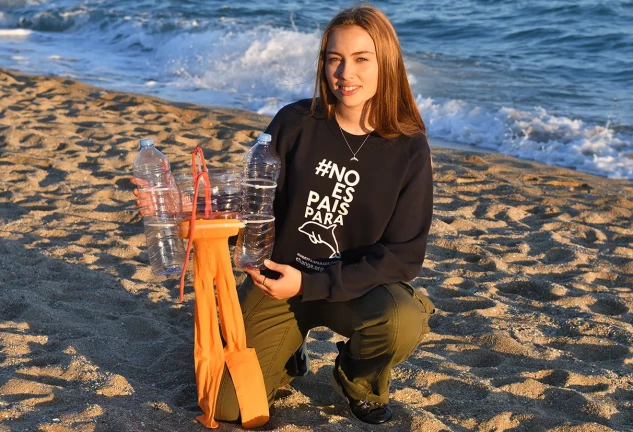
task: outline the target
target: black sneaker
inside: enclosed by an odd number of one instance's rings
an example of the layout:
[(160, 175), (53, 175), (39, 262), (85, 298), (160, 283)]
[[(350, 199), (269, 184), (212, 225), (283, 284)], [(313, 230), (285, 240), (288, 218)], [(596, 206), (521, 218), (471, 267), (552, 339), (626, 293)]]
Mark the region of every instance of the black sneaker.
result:
[(307, 351), (306, 343), (307, 335), (301, 346), (287, 361), (285, 367), (287, 374), (286, 379), (282, 381), (282, 384), (286, 385), (291, 382), (294, 378), (308, 375), (310, 371), (310, 360)]
[[(338, 371), (339, 356), (337, 357), (333, 371), (330, 380), (332, 385), (339, 395), (348, 402), (351, 414), (357, 419), (368, 424), (381, 424), (389, 421), (392, 417), (392, 413), (388, 404), (382, 404), (374, 402), (356, 400), (349, 396), (340, 382)], [(345, 342), (337, 342), (337, 347), (340, 355)]]

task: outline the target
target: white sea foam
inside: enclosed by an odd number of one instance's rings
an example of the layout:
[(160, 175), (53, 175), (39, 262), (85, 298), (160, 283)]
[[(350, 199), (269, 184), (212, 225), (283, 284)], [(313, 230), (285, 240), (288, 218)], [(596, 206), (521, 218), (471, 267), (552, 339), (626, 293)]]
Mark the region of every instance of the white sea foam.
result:
[(614, 178), (633, 178), (633, 137), (614, 132), (610, 125), (587, 125), (583, 120), (549, 114), (543, 107), (536, 107), (530, 111), (523, 111), (512, 108), (503, 108), (496, 111), (489, 111), (479, 107), (473, 107), (463, 101), (458, 100), (438, 101), (418, 96), (417, 100), (418, 106), (427, 125), (429, 135), (518, 157)]
[(314, 88), (314, 73), (318, 51), (319, 35), (315, 33), (302, 33), (289, 30), (260, 26), (245, 32), (234, 32), (214, 31), (178, 36), (157, 47), (156, 57), (159, 64), (164, 64), (167, 72), (176, 78), (175, 84), (190, 87), (224, 93), (238, 105), (258, 112), (272, 115), (285, 104), (297, 99), (311, 96)]
[(25, 29), (0, 29), (0, 37), (12, 38), (16, 38), (27, 37), (32, 33), (31, 30)]

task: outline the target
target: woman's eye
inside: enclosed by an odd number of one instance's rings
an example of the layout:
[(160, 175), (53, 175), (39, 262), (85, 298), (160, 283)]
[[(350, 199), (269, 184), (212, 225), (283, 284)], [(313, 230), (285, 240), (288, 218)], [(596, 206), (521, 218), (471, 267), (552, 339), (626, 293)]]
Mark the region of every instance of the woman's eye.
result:
[(358, 60), (357, 61), (361, 62), (368, 61), (368, 59), (366, 58), (360, 57), (356, 59)]
[(328, 59), (329, 64), (330, 63), (333, 63), (341, 60), (339, 59), (341, 58), (334, 57), (332, 57)]

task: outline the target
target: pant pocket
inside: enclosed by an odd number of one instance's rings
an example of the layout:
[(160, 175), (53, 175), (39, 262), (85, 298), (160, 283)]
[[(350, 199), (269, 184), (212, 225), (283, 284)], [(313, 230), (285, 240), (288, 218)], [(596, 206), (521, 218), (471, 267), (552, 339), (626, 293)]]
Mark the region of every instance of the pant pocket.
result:
[(421, 304), (424, 309), (425, 313), (432, 315), (435, 313), (435, 307), (431, 300), (427, 296), (417, 293), (413, 287), (413, 286), (406, 282), (399, 282), (399, 284), (409, 292), (411, 296), (415, 298)]
[(416, 293), (414, 293), (414, 297), (422, 304), (426, 312), (430, 315), (431, 315), (435, 314), (436, 310), (434, 305), (430, 299), (427, 296)]
[(427, 334), (431, 331), (429, 324), (429, 320), (432, 315), (435, 314), (435, 308), (433, 303), (427, 296), (417, 293), (413, 286), (406, 282), (400, 282), (399, 284), (416, 300), (421, 307), (421, 312), (420, 333), (418, 337), (418, 341), (416, 345), (422, 342)]

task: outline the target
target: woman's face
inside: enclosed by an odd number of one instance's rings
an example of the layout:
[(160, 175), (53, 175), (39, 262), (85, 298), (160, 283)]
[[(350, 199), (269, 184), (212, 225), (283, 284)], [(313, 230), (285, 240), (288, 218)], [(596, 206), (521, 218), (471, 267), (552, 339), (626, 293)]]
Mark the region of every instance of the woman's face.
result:
[(336, 97), (339, 103), (350, 109), (362, 109), (366, 101), (370, 100), (376, 93), (378, 82), (378, 66), (375, 45), (370, 35), (362, 28), (354, 25), (337, 29), (332, 32), (327, 43), (325, 58), (325, 71), (329, 87)]

